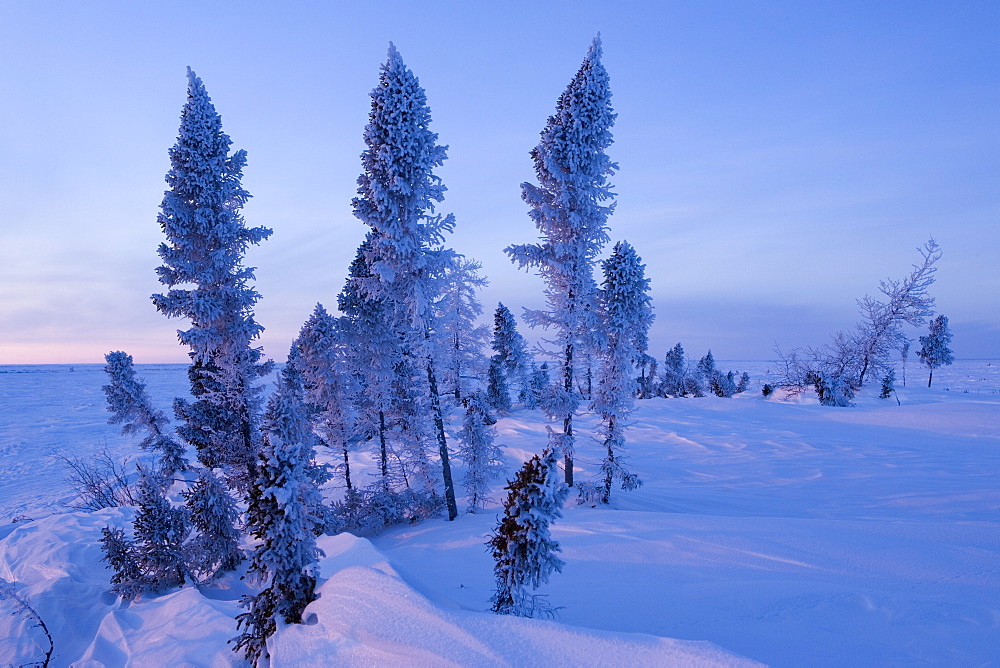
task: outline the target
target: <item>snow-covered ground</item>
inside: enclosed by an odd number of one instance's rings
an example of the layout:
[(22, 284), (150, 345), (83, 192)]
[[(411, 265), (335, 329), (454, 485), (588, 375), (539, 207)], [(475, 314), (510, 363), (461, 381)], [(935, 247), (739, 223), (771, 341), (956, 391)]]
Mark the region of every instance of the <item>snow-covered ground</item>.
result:
[[(755, 379), (752, 391), (732, 399), (653, 399), (639, 402), (628, 438), (632, 468), (646, 483), (638, 492), (617, 492), (609, 509), (568, 504), (564, 519), (552, 527), (567, 566), (543, 591), (560, 611), (555, 622), (498, 617), (488, 614), (493, 568), (484, 543), (496, 520), (495, 511), (391, 529), (369, 540), (346, 535), (323, 538), (321, 598), (308, 608), (305, 624), (281, 629), (271, 645), (275, 665), (400, 664), (523, 665), (662, 665), (737, 664), (747, 659), (774, 665), (982, 665), (1000, 662), (1000, 361), (960, 361), (935, 373), (934, 388), (926, 388), (926, 374), (911, 362), (898, 399), (881, 400), (867, 387), (854, 409), (820, 407), (809, 396), (786, 402), (762, 397), (758, 389), (774, 363), (719, 362), (721, 368), (747, 369)], [(115, 456), (140, 454), (105, 421), (102, 366), (0, 366), (0, 574), (44, 619), (55, 643), (52, 665), (241, 665), (224, 641), (235, 635), (236, 602), (246, 587), (234, 575), (203, 591), (190, 587), (123, 606), (110, 595), (97, 544), (102, 526), (128, 521), (131, 509), (66, 513), (72, 494), (64, 482), (65, 466), (58, 456), (89, 457), (104, 445)], [(497, 424), (510, 472), (545, 443), (545, 423), (539, 412), (518, 410)], [(39, 660), (42, 633), (22, 614), (0, 614), (0, 666)], [(157, 404), (168, 411), (171, 398), (187, 393), (184, 366), (137, 366)], [(598, 444), (580, 439), (577, 479), (592, 477), (601, 461)], [(579, 422), (584, 431), (595, 422), (585, 414)], [(15, 609), (10, 598), (0, 603), (3, 613)]]

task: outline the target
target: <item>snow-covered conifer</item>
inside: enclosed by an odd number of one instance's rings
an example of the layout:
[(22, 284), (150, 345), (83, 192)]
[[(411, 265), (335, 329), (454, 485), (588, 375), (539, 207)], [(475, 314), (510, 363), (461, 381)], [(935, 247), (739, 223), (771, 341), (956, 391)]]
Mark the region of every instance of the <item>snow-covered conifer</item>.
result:
[(510, 397), (505, 375), (503, 370), (502, 363), (496, 354), (491, 359), (488, 368), (486, 400), (491, 407), (497, 411), (506, 412), (510, 411), (511, 407)]
[(304, 404), (301, 380), (293, 365), (286, 365), (276, 390), (268, 404), (264, 424), (266, 433), (255, 480), (251, 490), (247, 518), (251, 533), (259, 541), (252, 555), (248, 576), (265, 587), (256, 595), (244, 597), (240, 605), (248, 610), (236, 618), (243, 633), (232, 640), (237, 650), (242, 649), (247, 659), (256, 662), (267, 656), (266, 640), (276, 629), (278, 620), (288, 623), (300, 623), (302, 610), (313, 600), (319, 559), (322, 553), (316, 546), (315, 536), (323, 521), (313, 512), (321, 503), (318, 490), (307, 472), (314, 457), (311, 434)]
[(161, 591), (184, 584), (187, 573), (185, 542), (189, 529), (185, 508), (173, 508), (165, 495), (169, 482), (157, 471), (142, 468), (137, 486), (138, 510), (133, 526), (136, 561), (142, 576), (144, 591)]
[(314, 413), (311, 417), (321, 441), (341, 454), (342, 464), (339, 468), (348, 490), (353, 489), (349, 452), (349, 444), (354, 436), (357, 417), (357, 403), (360, 391), (359, 374), (354, 373), (350, 364), (351, 348), (345, 320), (340, 320), (330, 315), (321, 304), (317, 304), (313, 312), (304, 324), (290, 352), (288, 363), (300, 371), (305, 392), (304, 400)]
[(351, 264), (345, 285), (338, 297), (338, 307), (345, 317), (344, 333), (348, 341), (348, 365), (350, 373), (359, 379), (361, 388), (356, 401), (358, 410), (355, 428), (361, 435), (371, 438), (377, 437), (379, 442), (378, 459), (382, 488), (387, 488), (390, 471), (390, 449), (388, 438), (392, 416), (398, 415), (400, 385), (397, 381), (403, 359), (399, 338), (394, 331), (390, 307), (383, 298), (371, 296), (363, 287), (375, 278), (369, 266), (374, 260), (373, 238), (376, 232), (370, 231), (358, 250)]
[(435, 338), (438, 343), (439, 366), (442, 373), (442, 394), (452, 397), (457, 405), (467, 393), (480, 386), (480, 379), (485, 367), (484, 349), (489, 332), (487, 326), (478, 324), (477, 320), (484, 311), (476, 293), (489, 283), (478, 273), (482, 266), (480, 262), (456, 256), (443, 273), (440, 295), (435, 305), (436, 327)]
[(597, 388), (590, 408), (600, 415), (602, 420), (601, 437), (606, 450), (606, 455), (601, 467), (604, 479), (601, 501), (608, 504), (613, 481), (617, 480), (624, 490), (633, 490), (642, 484), (639, 478), (626, 470), (621, 459), (625, 442), (624, 433), (627, 419), (633, 408), (638, 386), (635, 375), (637, 362), (648, 346), (648, 330), (653, 318), (648, 280), (644, 274), (644, 266), (633, 248), (626, 242), (618, 242), (610, 257), (602, 263), (604, 279), (599, 296), (599, 304), (608, 343), (600, 352)]
[(549, 368), (547, 362), (544, 362), (539, 366), (532, 362), (530, 371), (528, 392), (525, 394), (524, 401), (526, 407), (533, 409), (540, 406), (547, 391), (550, 386)]
[(512, 390), (512, 385), (516, 385), (519, 392), (518, 398), (524, 403), (530, 380), (531, 365), (531, 359), (525, 339), (517, 330), (516, 320), (508, 308), (503, 303), (499, 303), (494, 315), (493, 337), (490, 345), (507, 381), (508, 390)]
[(132, 600), (144, 591), (144, 580), (138, 563), (134, 541), (126, 536), (123, 529), (116, 527), (103, 527), (102, 532), (102, 558), (114, 572), (110, 581), (112, 585), (111, 591), (125, 600)]
[(714, 357), (710, 349), (705, 356), (700, 359), (696, 367), (696, 371), (706, 382), (709, 381), (717, 369)]
[(121, 434), (126, 435), (147, 432), (139, 446), (146, 450), (156, 450), (160, 452), (159, 468), (166, 476), (186, 469), (188, 465), (183, 448), (178, 442), (164, 432), (169, 422), (162, 411), (155, 409), (147, 392), (145, 383), (136, 377), (131, 356), (121, 351), (107, 353), (105, 371), (109, 375), (110, 383), (102, 387), (108, 401), (108, 409), (112, 414), (108, 424), (122, 424)]
[(522, 197), (530, 208), (529, 215), (541, 233), (542, 243), (509, 246), (505, 251), (521, 268), (536, 268), (546, 282), (547, 310), (525, 312), (529, 324), (555, 329), (561, 367), (558, 387), (565, 396), (548, 404), (562, 408), (566, 413), (550, 416), (563, 421), (563, 430), (556, 440), (564, 449), (566, 483), (573, 485), (573, 417), (580, 403), (573, 371), (588, 351), (596, 349), (601, 329), (596, 310), (597, 285), (593, 276), (594, 264), (608, 238), (607, 220), (614, 208), (612, 187), (608, 180), (617, 168), (604, 151), (612, 144), (611, 127), (614, 121), (608, 75), (601, 62), (601, 44), (598, 36), (593, 42), (579, 70), (558, 100), (555, 113), (550, 116), (532, 153), (538, 185), (522, 183)]
[(503, 455), (499, 446), (495, 444), (491, 426), (497, 421), (490, 413), (488, 404), (480, 392), (476, 392), (466, 398), (467, 407), (462, 428), (457, 435), (460, 443), (458, 455), (465, 465), (466, 469), (463, 482), (468, 502), (468, 512), (475, 512), (483, 507), (484, 502), (488, 499), (489, 486), (499, 476), (503, 469)]
[(191, 571), (203, 581), (210, 580), (221, 573), (235, 569), (244, 558), (240, 545), (242, 533), (237, 529), (238, 513), (234, 500), (221, 480), (210, 469), (202, 468), (190, 488), (183, 493), (189, 519), (194, 535), (185, 547)]
[(560, 548), (558, 542), (552, 538), (549, 525), (562, 516), (561, 509), (568, 492), (567, 487), (559, 481), (557, 468), (558, 454), (548, 447), (540, 457), (536, 455), (526, 462), (506, 488), (509, 492), (504, 504), (504, 512), (488, 544), (495, 562), (496, 590), (491, 600), (493, 613), (530, 617), (549, 614), (553, 611), (541, 598), (530, 592), (547, 582), (553, 571), (561, 571), (564, 564), (556, 555)]
[(246, 249), (266, 239), (272, 232), (265, 227), (246, 228), (240, 210), (250, 196), (240, 183), (247, 155), (241, 150), (229, 155), (230, 139), (222, 130), (221, 121), (200, 79), (188, 68), (188, 100), (183, 109), (177, 142), (169, 151), (171, 167), (165, 178), (170, 188), (165, 194), (158, 221), (167, 239), (157, 250), (164, 263), (156, 269), (160, 282), (171, 289), (165, 294), (153, 294), (155, 307), (169, 317), (189, 318), (190, 328), (178, 332), (179, 342), (190, 347), (192, 392), (196, 400), (193, 406), (183, 401), (175, 402), (175, 413), (188, 424), (178, 432), (199, 449), (199, 460), (209, 466), (223, 466), (231, 483), (243, 489), (250, 480), (260, 444), (257, 420), (260, 387), (254, 381), (271, 370), (269, 363), (261, 363), (262, 349), (253, 345), (264, 329), (254, 321), (253, 307), (260, 296), (249, 283), (254, 277), (252, 268), (241, 265)]
[[(436, 435), (449, 520), (457, 517), (457, 512), (432, 337), (435, 328), (433, 306), (440, 294), (441, 280), (454, 258), (454, 252), (443, 247), (444, 235), (453, 229), (454, 217), (434, 214), (435, 204), (443, 200), (445, 188), (433, 171), (446, 157), (446, 147), (437, 144), (437, 135), (429, 129), (430, 115), (424, 90), (391, 43), (386, 62), (381, 68), (379, 85), (371, 92), (372, 106), (364, 136), (366, 148), (362, 154), (363, 172), (358, 181), (358, 196), (353, 201), (355, 215), (371, 228), (368, 269), (371, 277), (360, 282), (361, 291), (391, 309), (391, 329), (402, 338), (402, 350), (418, 373), (411, 377), (420, 389), (415, 395), (415, 412), (409, 414), (411, 445), (422, 448), (421, 422), (428, 415), (434, 424), (423, 431)], [(426, 456), (416, 452), (418, 463)]]
[(881, 384), (879, 398), (886, 399), (890, 397), (895, 390), (894, 386), (895, 380), (895, 370), (891, 368), (889, 370), (883, 378)]
[(663, 370), (661, 375), (660, 392), (661, 396), (679, 397), (687, 394), (686, 373), (684, 351), (679, 341), (675, 346), (666, 353)]
[(743, 372), (740, 376), (738, 383), (736, 384), (735, 393), (743, 393), (748, 389), (750, 380), (749, 374), (747, 372)]
[(918, 352), (918, 356), (921, 361), (930, 371), (927, 387), (931, 386), (934, 369), (953, 363), (953, 354), (949, 346), (952, 336), (948, 326), (948, 318), (943, 315), (939, 315), (930, 322), (928, 335), (919, 337), (921, 348)]

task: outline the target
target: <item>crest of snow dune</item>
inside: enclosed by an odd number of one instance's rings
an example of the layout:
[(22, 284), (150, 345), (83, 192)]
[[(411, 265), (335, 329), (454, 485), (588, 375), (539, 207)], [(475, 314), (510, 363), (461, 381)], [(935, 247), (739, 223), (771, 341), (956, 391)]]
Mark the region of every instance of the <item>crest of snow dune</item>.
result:
[(304, 624), (285, 626), (268, 642), (273, 665), (473, 665), (477, 666), (550, 665), (607, 666), (621, 664), (623, 660), (634, 665), (757, 665), (704, 642), (682, 641), (642, 634), (616, 633), (576, 628), (558, 623), (465, 611), (449, 611), (437, 607), (405, 583), (388, 565), (385, 557), (366, 540), (343, 534), (318, 541), (329, 556), (321, 562), (322, 575), (329, 578), (317, 589), (320, 597), (305, 609)]

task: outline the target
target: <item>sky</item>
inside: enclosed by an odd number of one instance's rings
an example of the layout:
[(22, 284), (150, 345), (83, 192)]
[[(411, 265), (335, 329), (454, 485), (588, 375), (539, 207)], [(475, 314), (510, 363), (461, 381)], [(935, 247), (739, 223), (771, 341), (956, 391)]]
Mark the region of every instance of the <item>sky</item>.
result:
[[(613, 90), (617, 209), (609, 221), (611, 241), (629, 240), (646, 264), (656, 315), (649, 352), (659, 358), (678, 340), (693, 357), (711, 349), (717, 359), (771, 359), (779, 349), (822, 345), (858, 320), (857, 298), (877, 292), (879, 279), (904, 277), (920, 258), (916, 248), (932, 236), (944, 251), (932, 292), (955, 333), (952, 348), (960, 359), (1000, 356), (1000, 2), (515, 2), (55, 2), (9, 1), (0, 6), (0, 348), (0, 364), (102, 362), (106, 351), (125, 349), (140, 363), (187, 361), (175, 333), (187, 324), (156, 313), (149, 296), (163, 289), (154, 275), (162, 233), (155, 221), (186, 94), (186, 66), (202, 77), (235, 148), (249, 152), (243, 184), (253, 195), (244, 212), (248, 225), (272, 227), (274, 234), (245, 258), (255, 268), (265, 354), (279, 361), (317, 301), (332, 309), (365, 228), (351, 213), (372, 89), (391, 40), (425, 88), (439, 140), (450, 156), (437, 173), (449, 189), (440, 210), (456, 214), (457, 226), (448, 245), (482, 263), (490, 284), (481, 295), (488, 319), (499, 300), (515, 311), (543, 306), (542, 280), (512, 265), (503, 248), (538, 240), (519, 186), (535, 180), (529, 151), (598, 31)], [(545, 336), (521, 326), (531, 340)]]

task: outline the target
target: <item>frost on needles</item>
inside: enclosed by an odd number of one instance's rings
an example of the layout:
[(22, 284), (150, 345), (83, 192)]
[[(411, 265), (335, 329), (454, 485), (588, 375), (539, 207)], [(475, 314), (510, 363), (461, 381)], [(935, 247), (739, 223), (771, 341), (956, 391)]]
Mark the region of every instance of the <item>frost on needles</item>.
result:
[[(439, 383), (439, 371), (432, 339), (435, 303), (439, 295), (440, 280), (455, 261), (455, 252), (443, 246), (444, 235), (454, 228), (454, 216), (434, 214), (436, 204), (444, 199), (445, 187), (433, 171), (446, 159), (446, 147), (437, 144), (437, 134), (428, 129), (431, 120), (426, 94), (391, 42), (387, 59), (381, 68), (379, 84), (371, 91), (372, 105), (364, 136), (366, 148), (362, 154), (363, 172), (358, 180), (358, 195), (352, 202), (355, 215), (371, 229), (365, 247), (367, 276), (357, 282), (363, 296), (378, 302), (389, 321), (381, 324), (400, 338), (399, 352), (414, 371), (406, 383), (413, 391), (408, 422), (418, 430), (409, 440), (409, 449), (427, 487), (432, 487), (434, 482), (426, 465), (420, 466), (427, 458), (420, 429), (430, 432), (436, 440), (449, 520), (458, 515), (450, 464)], [(425, 427), (427, 415), (433, 423)]]
[(255, 381), (270, 371), (271, 363), (261, 363), (262, 349), (253, 345), (264, 329), (253, 318), (253, 308), (260, 296), (249, 283), (254, 278), (253, 269), (241, 263), (248, 246), (259, 244), (272, 233), (265, 227), (247, 228), (240, 210), (251, 195), (240, 185), (247, 154), (241, 150), (229, 155), (230, 139), (222, 130), (221, 119), (199, 78), (188, 68), (188, 99), (183, 109), (177, 142), (169, 151), (171, 168), (165, 177), (170, 189), (165, 193), (158, 221), (167, 239), (157, 250), (164, 263), (156, 269), (160, 282), (171, 289), (166, 293), (151, 296), (157, 309), (169, 317), (183, 317), (191, 321), (189, 329), (177, 331), (180, 343), (190, 347), (192, 363), (189, 373), (195, 402), (175, 401), (175, 413), (186, 425), (178, 430), (182, 437), (197, 448), (199, 461), (207, 467), (223, 467), (231, 486), (242, 490), (249, 484), (260, 444), (258, 421), (261, 388)]
[(552, 443), (564, 455), (566, 483), (573, 486), (573, 417), (579, 406), (580, 398), (575, 386), (574, 372), (579, 357), (588, 355), (600, 347), (600, 327), (596, 305), (597, 287), (593, 274), (594, 265), (604, 245), (609, 241), (607, 221), (614, 209), (612, 186), (607, 179), (618, 169), (605, 152), (612, 142), (611, 128), (617, 115), (612, 112), (608, 73), (601, 63), (601, 42), (598, 36), (591, 45), (579, 70), (557, 101), (556, 110), (548, 119), (538, 144), (531, 152), (538, 184), (522, 183), (522, 197), (529, 207), (529, 215), (541, 233), (541, 243), (508, 246), (505, 251), (520, 268), (535, 268), (545, 281), (546, 310), (525, 311), (529, 325), (555, 329), (560, 359), (560, 378), (553, 397), (545, 404), (551, 417), (562, 420), (564, 429)]

